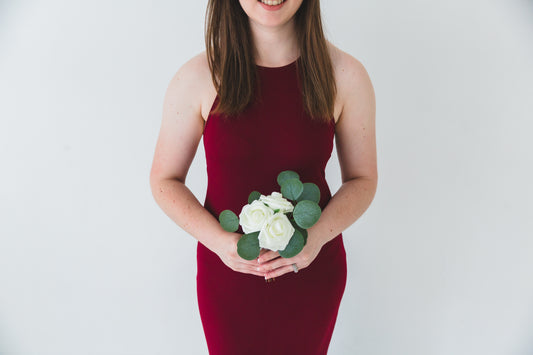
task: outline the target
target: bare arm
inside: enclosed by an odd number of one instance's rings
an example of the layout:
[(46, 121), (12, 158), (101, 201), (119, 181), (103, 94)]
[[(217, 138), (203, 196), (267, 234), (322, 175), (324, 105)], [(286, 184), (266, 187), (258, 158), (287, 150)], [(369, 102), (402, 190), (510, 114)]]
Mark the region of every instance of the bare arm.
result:
[(308, 239), (322, 245), (328, 242), (351, 225), (366, 211), (374, 197), (377, 186), (377, 166), (375, 128), (375, 97), (374, 90), (367, 72), (361, 63), (350, 55), (345, 54), (341, 67), (343, 70), (339, 86), (343, 102), (343, 108), (336, 126), (336, 145), (342, 176), (342, 184), (338, 191), (334, 194), (322, 212), (320, 220), (308, 230), (309, 235)]
[(215, 252), (221, 248), (220, 243), (225, 239), (220, 236), (226, 233), (221, 227), (219, 222), (202, 205), (186, 185), (181, 181), (174, 179), (160, 179), (156, 182), (152, 183), (152, 190), (155, 200), (161, 208), (174, 222), (213, 252)]
[(194, 157), (203, 132), (204, 121), (201, 115), (201, 97), (202, 87), (198, 75), (202, 70), (200, 57), (196, 56), (184, 64), (170, 81), (165, 96), (163, 106), (163, 115), (150, 174), (150, 183), (153, 196), (166, 215), (182, 228), (211, 250), (215, 250), (221, 238), (217, 237), (224, 232), (217, 220), (202, 205), (185, 184), (187, 173)]
[(164, 99), (162, 120), (150, 174), (150, 182), (151, 190), (155, 200), (167, 216), (206, 247), (218, 255), (227, 266), (236, 271), (264, 276), (256, 270), (257, 262), (253, 260), (249, 261), (238, 256), (236, 245), (241, 235), (237, 233), (230, 233), (223, 230), (218, 220), (207, 210), (203, 206), (185, 184), (188, 171), (197, 150), (198, 145), (203, 133), (204, 121), (201, 113), (202, 103), (202, 98), (206, 90), (205, 85), (211, 78), (204, 51), (187, 62), (181, 67), (170, 81)]

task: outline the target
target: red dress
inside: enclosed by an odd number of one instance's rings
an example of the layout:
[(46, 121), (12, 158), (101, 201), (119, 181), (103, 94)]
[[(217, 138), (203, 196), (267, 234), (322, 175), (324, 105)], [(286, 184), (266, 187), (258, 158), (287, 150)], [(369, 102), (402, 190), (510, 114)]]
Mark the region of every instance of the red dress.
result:
[[(315, 259), (308, 267), (276, 277), (274, 281), (266, 282), (264, 277), (234, 271), (224, 264), (218, 256), (199, 242), (197, 246), (197, 297), (200, 315), (210, 355), (327, 355), (347, 277), (346, 256), (341, 233), (324, 245)], [(324, 209), (332, 196), (325, 178), (325, 167), (331, 155), (336, 122), (320, 123), (313, 121), (304, 112), (297, 71), (297, 60), (287, 65), (273, 68), (257, 66), (261, 91), (260, 100), (247, 108), (242, 114), (226, 122), (223, 116), (210, 113), (203, 132), (208, 178), (208, 184), (204, 206), (217, 220), (221, 211), (229, 209), (238, 215), (248, 200), (248, 196), (254, 189), (266, 195), (280, 190), (276, 177), (282, 170), (292, 170), (298, 173), (302, 182), (314, 182), (321, 191), (320, 208)], [(219, 100), (216, 96), (211, 111)], [(238, 232), (243, 233), (240, 226)]]

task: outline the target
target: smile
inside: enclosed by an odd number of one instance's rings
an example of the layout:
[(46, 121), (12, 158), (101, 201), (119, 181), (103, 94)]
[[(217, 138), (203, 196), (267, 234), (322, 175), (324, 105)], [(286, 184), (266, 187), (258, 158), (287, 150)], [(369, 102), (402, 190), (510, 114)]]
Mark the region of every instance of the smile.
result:
[(276, 6), (281, 4), (285, 2), (287, 0), (258, 0), (258, 2), (262, 2), (260, 3), (270, 6)]

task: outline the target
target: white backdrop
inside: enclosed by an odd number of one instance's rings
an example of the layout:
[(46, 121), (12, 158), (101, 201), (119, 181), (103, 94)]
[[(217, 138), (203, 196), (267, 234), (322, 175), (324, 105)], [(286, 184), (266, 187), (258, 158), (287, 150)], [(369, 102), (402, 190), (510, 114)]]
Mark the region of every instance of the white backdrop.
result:
[[(153, 199), (149, 185), (149, 173), (160, 123), (164, 92), (171, 77), (184, 62), (204, 49), (203, 30), (206, 1), (131, 1), (3, 0), (0, 4), (0, 154), (0, 355), (135, 355), (208, 354), (196, 302), (196, 241), (166, 216)], [(364, 63), (376, 90), (379, 186), (372, 205), (356, 223), (343, 232), (348, 260), (348, 280), (329, 354), (398, 355), (520, 355), (533, 354), (533, 212), (532, 208), (533, 26), (533, 2), (524, 0), (378, 1), (322, 0), (323, 18), (328, 39)], [(205, 158), (201, 141), (186, 184), (203, 203), (206, 187)], [(340, 185), (340, 172), (335, 148), (326, 173), (333, 194)]]

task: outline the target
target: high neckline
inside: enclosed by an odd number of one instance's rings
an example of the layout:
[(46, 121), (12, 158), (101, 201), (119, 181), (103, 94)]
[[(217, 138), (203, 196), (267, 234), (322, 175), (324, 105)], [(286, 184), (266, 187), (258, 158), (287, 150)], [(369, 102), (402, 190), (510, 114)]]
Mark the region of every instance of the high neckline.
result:
[(297, 59), (290, 63), (282, 66), (274, 67), (269, 67), (263, 66), (256, 64), (257, 67), (261, 69), (268, 70), (276, 70), (285, 69), (293, 66), (296, 65), (297, 62), (300, 57), (297, 58)]

